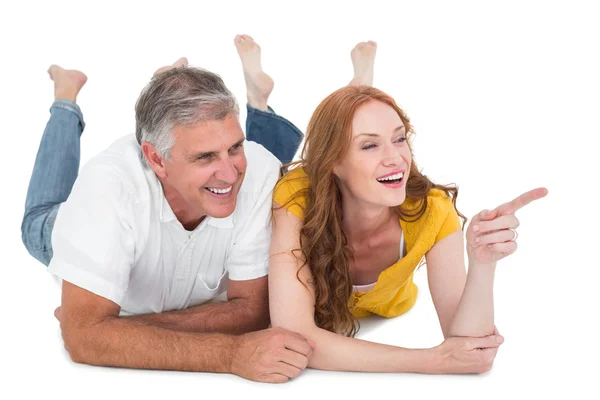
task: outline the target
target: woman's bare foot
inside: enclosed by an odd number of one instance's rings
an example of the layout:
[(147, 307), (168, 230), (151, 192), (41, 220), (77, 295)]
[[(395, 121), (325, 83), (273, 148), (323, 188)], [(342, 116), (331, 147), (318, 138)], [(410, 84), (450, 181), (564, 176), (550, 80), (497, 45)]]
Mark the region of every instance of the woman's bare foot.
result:
[(245, 81), (246, 82), (248, 103), (251, 107), (265, 111), (268, 111), (267, 101), (270, 94), (273, 89), (274, 85), (273, 79), (262, 70), (261, 61), (261, 47), (248, 35), (238, 35), (233, 39), (242, 63)]
[(348, 86), (356, 85), (356, 86), (360, 85), (373, 86), (374, 64), (375, 56), (376, 54), (377, 44), (371, 40), (367, 42), (361, 42), (356, 45), (351, 52), (351, 57), (354, 70), (354, 77)]
[(159, 74), (175, 68), (184, 68), (188, 67), (188, 61), (186, 57), (181, 57), (174, 63), (170, 65), (162, 67), (158, 69), (154, 72), (153, 76), (155, 76)]
[(87, 80), (87, 76), (79, 70), (68, 70), (56, 65), (51, 65), (48, 70), (50, 77), (54, 82), (54, 89), (55, 99), (57, 100), (61, 99), (76, 102), (77, 95)]

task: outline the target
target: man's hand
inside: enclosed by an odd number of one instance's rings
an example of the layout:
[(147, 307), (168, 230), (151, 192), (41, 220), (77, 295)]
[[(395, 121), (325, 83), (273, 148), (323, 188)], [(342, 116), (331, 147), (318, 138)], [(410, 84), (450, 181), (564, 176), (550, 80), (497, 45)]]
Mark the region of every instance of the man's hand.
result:
[(237, 344), (233, 352), (231, 372), (247, 379), (270, 383), (283, 383), (298, 376), (307, 366), (314, 348), (314, 343), (306, 339), (299, 334), (279, 328), (264, 330), (250, 333), (237, 337)]

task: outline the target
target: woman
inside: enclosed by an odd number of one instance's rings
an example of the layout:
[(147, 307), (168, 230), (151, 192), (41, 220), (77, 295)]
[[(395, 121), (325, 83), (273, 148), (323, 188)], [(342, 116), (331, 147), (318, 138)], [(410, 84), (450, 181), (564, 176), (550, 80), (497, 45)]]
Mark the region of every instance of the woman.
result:
[[(274, 190), (274, 218), (269, 275), (271, 325), (295, 331), (317, 344), (308, 367), (331, 370), (438, 373), (480, 373), (490, 369), (498, 346), (503, 340), (494, 327), (492, 288), (496, 262), (516, 251), (518, 219), (513, 215), (518, 209), (548, 193), (544, 188), (533, 190), (491, 211), (483, 211), (473, 218), (466, 232), (469, 273), (465, 274), (463, 233), (459, 219), (466, 220), (456, 209), (457, 188), (433, 184), (415, 165), (409, 139), (413, 130), (408, 118), (390, 96), (372, 87), (350, 85), (331, 94), (316, 109), (309, 124), (301, 159), (280, 181)], [(374, 314), (389, 317), (401, 315), (413, 306), (418, 293), (412, 275), (425, 256), (430, 290), (446, 341), (431, 349), (407, 349), (364, 341), (353, 337), (357, 330), (357, 319)]]

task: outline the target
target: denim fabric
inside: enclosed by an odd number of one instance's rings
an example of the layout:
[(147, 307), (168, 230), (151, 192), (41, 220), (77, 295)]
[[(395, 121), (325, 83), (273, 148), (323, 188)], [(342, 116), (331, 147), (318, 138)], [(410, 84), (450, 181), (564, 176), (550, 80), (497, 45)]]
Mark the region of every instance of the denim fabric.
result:
[(247, 105), (246, 136), (247, 140), (253, 141), (262, 145), (273, 154), (284, 164), (291, 162), (298, 148), (302, 141), (304, 135), (298, 128), (286, 119), (276, 114), (272, 108), (268, 107), (270, 112), (259, 110)]
[(82, 113), (78, 105), (71, 101), (65, 100), (56, 100), (50, 108), (51, 115), (43, 134), (35, 162), (27, 193), (24, 216), (21, 228), (23, 242), (30, 254), (47, 266), (52, 258), (51, 235), (59, 205), (66, 200), (70, 193), (78, 173), (80, 158), (80, 138), (85, 126)]

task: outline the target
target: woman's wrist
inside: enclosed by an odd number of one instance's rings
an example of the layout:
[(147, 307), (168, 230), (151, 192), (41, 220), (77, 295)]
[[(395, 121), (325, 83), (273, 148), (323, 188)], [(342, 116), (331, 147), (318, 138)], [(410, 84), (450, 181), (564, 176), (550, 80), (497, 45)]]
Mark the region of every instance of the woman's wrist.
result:
[(396, 358), (400, 362), (396, 369), (396, 372), (434, 374), (439, 373), (441, 362), (441, 355), (436, 347), (431, 348), (421, 349), (408, 349), (402, 348), (401, 351), (405, 353)]

